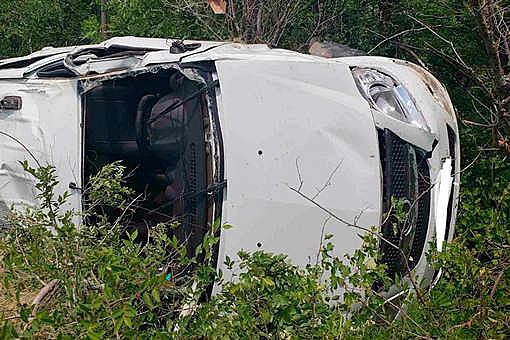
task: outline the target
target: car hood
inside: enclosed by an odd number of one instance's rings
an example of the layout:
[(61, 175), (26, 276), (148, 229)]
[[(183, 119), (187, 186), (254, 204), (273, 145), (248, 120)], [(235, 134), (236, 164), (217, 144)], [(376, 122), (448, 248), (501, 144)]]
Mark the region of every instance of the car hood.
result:
[(337, 254), (351, 253), (360, 246), (362, 230), (354, 225), (364, 228), (379, 224), (381, 216), (381, 180), (377, 133), (368, 103), (360, 96), (348, 66), (337, 63), (316, 63), (288, 60), (222, 60), (216, 62), (221, 91), (218, 99), (225, 154), (225, 175), (228, 182), (227, 196), (223, 208), (223, 220), (233, 225), (232, 229), (221, 231), (220, 258), (234, 257), (241, 248), (248, 251), (261, 250), (287, 254), (294, 264), (303, 265), (316, 261), (323, 236), (332, 233)]

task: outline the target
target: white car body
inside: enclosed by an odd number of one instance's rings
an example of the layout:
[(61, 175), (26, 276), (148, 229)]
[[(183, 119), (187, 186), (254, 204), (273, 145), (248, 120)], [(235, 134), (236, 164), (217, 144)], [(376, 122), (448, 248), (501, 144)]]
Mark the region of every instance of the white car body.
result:
[[(79, 211), (82, 207), (81, 187), (86, 186), (84, 173), (85, 115), (84, 96), (104, 82), (155, 74), (164, 70), (176, 70), (192, 80), (198, 78), (193, 65), (206, 63), (212, 67), (211, 77), (220, 81), (213, 89), (215, 98), (207, 98), (209, 107), (214, 106), (219, 121), (210, 120), (210, 129), (203, 139), (210, 147), (214, 177), (221, 170), (221, 203), (212, 209), (221, 216), (221, 222), (233, 225), (232, 229), (221, 231), (217, 268), (224, 269), (223, 260), (227, 256), (234, 258), (240, 249), (251, 251), (260, 250), (288, 254), (291, 261), (299, 265), (315, 263), (324, 233), (333, 234), (337, 254), (351, 253), (361, 245), (361, 230), (328, 217), (331, 213), (352, 224), (362, 227), (380, 226), (384, 219), (383, 196), (384, 171), (382, 166), (379, 134), (385, 129), (405, 142), (424, 151), (430, 178), (427, 224), (420, 259), (414, 259), (413, 271), (426, 286), (432, 282), (434, 273), (424, 256), (434, 238), (439, 249), (453, 237), (458, 193), (460, 159), (457, 124), (450, 100), (442, 85), (424, 69), (408, 62), (380, 57), (350, 57), (329, 59), (258, 45), (215, 42), (198, 42), (201, 46), (191, 51), (169, 52), (174, 40), (128, 37), (109, 39), (98, 45), (54, 49), (47, 48), (28, 56), (0, 61), (0, 99), (17, 96), (22, 102), (20, 110), (0, 109), (0, 209), (36, 204), (33, 179), (24, 173), (17, 161), (26, 159), (35, 165), (26, 148), (42, 163), (56, 165), (59, 177), (58, 192), (70, 191), (68, 207)], [(357, 67), (377, 70), (391, 77), (407, 88), (429, 127), (425, 129), (391, 117), (373, 108), (358, 89), (351, 70)], [(39, 71), (55, 63), (60, 63), (75, 74), (64, 77), (43, 76)], [(103, 57), (89, 56), (84, 51), (143, 51)], [(79, 56), (81, 63), (73, 62), (71, 56)], [(314, 199), (309, 201), (298, 193)]]

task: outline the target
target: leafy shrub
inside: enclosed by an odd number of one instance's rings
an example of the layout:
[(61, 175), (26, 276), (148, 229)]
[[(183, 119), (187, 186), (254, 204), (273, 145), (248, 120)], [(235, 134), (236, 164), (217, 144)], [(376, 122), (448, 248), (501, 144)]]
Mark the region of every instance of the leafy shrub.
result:
[[(181, 338), (185, 337), (256, 338), (404, 338), (412, 337), (505, 338), (509, 335), (509, 235), (505, 228), (510, 204), (504, 199), (509, 191), (506, 169), (499, 159), (491, 158), (482, 162), (499, 170), (493, 179), (500, 182), (492, 191), (470, 190), (463, 194), (457, 226), (459, 236), (444, 252), (430, 254), (432, 263), (442, 271), (442, 278), (435, 289), (413, 293), (407, 286), (400, 287), (404, 293), (400, 302), (392, 302), (372, 289), (376, 285), (388, 288), (390, 284), (384, 266), (378, 265), (379, 255), (375, 230), (365, 236), (363, 247), (341, 259), (333, 255), (334, 240), (327, 234), (317, 263), (301, 268), (291, 265), (286, 256), (260, 252), (248, 253), (240, 251), (237, 259), (225, 259), (226, 266), (232, 270), (233, 280), (226, 280), (207, 264), (217, 238), (212, 236), (219, 225), (217, 221), (195, 253), (206, 255), (204, 263), (187, 257), (185, 246), (169, 235), (168, 230), (177, 226), (159, 225), (149, 231), (149, 242), (137, 242), (137, 232), (128, 233), (121, 218), (111, 223), (106, 216), (93, 215), (89, 209), (83, 217), (90, 223), (79, 228), (73, 222), (77, 216), (71, 211), (61, 211), (68, 194), (55, 196), (53, 192), (58, 182), (53, 167), (31, 168), (24, 162), (25, 170), (37, 178), (40, 206), (15, 212), (10, 229), (0, 236), (0, 314), (3, 321), (0, 327), (0, 338), (27, 337), (56, 338), (88, 338), (92, 339), (122, 337)], [(113, 205), (127, 211), (135, 200), (133, 192), (124, 186), (124, 167), (118, 162), (107, 166), (93, 179), (87, 193), (92, 207)], [(219, 285), (218, 292), (208, 301), (203, 300), (214, 279)], [(184, 270), (193, 266), (194, 271)]]
[[(239, 251), (239, 263), (227, 258), (228, 267), (240, 267), (233, 281), (223, 281), (220, 274), (215, 277), (222, 288), (209, 302), (200, 302), (215, 275), (215, 269), (206, 265), (211, 255), (211, 247), (218, 239), (207, 234), (196, 252), (197, 256), (204, 254), (206, 261), (200, 263), (194, 258), (188, 259), (185, 246), (168, 234), (168, 228), (176, 226), (159, 225), (149, 231), (150, 241), (143, 243), (136, 242), (137, 233), (128, 234), (121, 219), (111, 223), (105, 218), (84, 219), (95, 223), (78, 227), (73, 222), (75, 215), (72, 211), (60, 211), (68, 195), (55, 196), (53, 192), (58, 182), (52, 166), (34, 169), (23, 163), (26, 170), (36, 178), (40, 206), (16, 212), (12, 221), (12, 228), (0, 237), (0, 288), (4, 297), (0, 302), (0, 312), (4, 321), (0, 329), (3, 338), (18, 337), (69, 338), (154, 337), (158, 338), (207, 337), (286, 337), (336, 337), (359, 330), (373, 321), (374, 313), (382, 312), (384, 298), (372, 291), (375, 281), (388, 283), (384, 268), (376, 264), (378, 257), (377, 240), (371, 233), (366, 236), (363, 248), (342, 259), (333, 256), (332, 236), (328, 234), (318, 263), (301, 269), (291, 264), (285, 256), (258, 252), (251, 254)], [(112, 204), (128, 210), (134, 193), (124, 186), (124, 167), (118, 162), (107, 166), (92, 180), (87, 196), (93, 200), (89, 206)], [(186, 270), (191, 264), (195, 270), (191, 274), (182, 275)], [(214, 223), (212, 236), (220, 223)]]
[(430, 254), (433, 265), (442, 271), (442, 277), (433, 289), (421, 292), (422, 300), (413, 295), (407, 299), (405, 316), (384, 327), (374, 326), (366, 329), (363, 336), (367, 338), (379, 337), (383, 338), (410, 337), (471, 339), (506, 339), (510, 337), (510, 235), (508, 231), (510, 207), (508, 196), (510, 188), (510, 171), (505, 157), (497, 155), (482, 155), (476, 165), (463, 173), (461, 194), (456, 226), (456, 237), (444, 252)]
[[(389, 284), (383, 267), (374, 263), (378, 256), (377, 239), (368, 233), (363, 247), (343, 260), (332, 255), (333, 243), (329, 241), (321, 250), (321, 262), (302, 269), (291, 264), (285, 255), (274, 255), (259, 251), (249, 254), (242, 251), (238, 253), (240, 273), (236, 280), (223, 283), (221, 291), (207, 303), (199, 306), (195, 314), (183, 319), (178, 322), (186, 337), (263, 338), (335, 338), (355, 332), (373, 321), (374, 313), (381, 312), (385, 299), (373, 291), (372, 286), (376, 281), (383, 280)], [(234, 267), (234, 262), (227, 258), (226, 263), (229, 268)]]
[[(180, 306), (193, 294), (190, 284), (191, 278), (172, 275), (195, 260), (185, 258), (185, 248), (167, 235), (167, 225), (160, 225), (150, 230), (150, 242), (143, 244), (136, 242), (137, 232), (130, 234), (124, 231), (121, 220), (114, 224), (108, 223), (106, 218), (99, 219), (99, 224), (77, 227), (73, 222), (73, 211), (59, 211), (68, 194), (55, 197), (52, 191), (57, 183), (54, 167), (31, 168), (24, 162), (25, 169), (37, 178), (40, 206), (15, 213), (12, 228), (0, 237), (1, 314), (5, 320), (0, 333), (3, 337), (30, 336), (49, 338), (58, 336), (72, 338), (87, 336), (92, 339), (107, 337), (130, 337), (140, 334), (154, 336), (172, 329), (172, 321), (179, 311)], [(107, 166), (92, 182), (90, 198), (98, 199), (108, 197), (110, 203), (122, 205), (132, 193), (123, 186), (123, 167), (117, 163)], [(35, 304), (30, 302), (45, 289), (50, 289), (42, 300)]]

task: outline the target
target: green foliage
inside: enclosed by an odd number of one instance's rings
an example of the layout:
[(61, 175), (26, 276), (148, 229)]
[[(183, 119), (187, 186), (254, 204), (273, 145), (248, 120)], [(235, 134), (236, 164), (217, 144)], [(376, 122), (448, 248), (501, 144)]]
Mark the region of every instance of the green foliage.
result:
[(373, 284), (382, 280), (389, 284), (383, 267), (376, 264), (378, 256), (377, 240), (369, 233), (365, 238), (364, 246), (353, 254), (342, 259), (333, 255), (334, 244), (330, 241), (321, 249), (320, 263), (301, 269), (291, 264), (285, 255), (275, 255), (258, 251), (251, 254), (242, 251), (238, 254), (240, 262), (234, 263), (230, 258), (225, 259), (227, 267), (235, 267), (240, 274), (233, 274), (234, 279), (223, 282), (222, 290), (207, 303), (198, 307), (195, 313), (178, 323), (184, 337), (255, 338), (336, 338), (355, 334), (372, 322), (375, 313), (383, 313), (384, 298), (372, 290)]
[[(108, 32), (109, 36), (118, 36), (129, 35), (149, 37), (190, 39), (193, 38), (197, 39), (201, 38), (206, 39), (211, 37), (208, 35), (204, 35), (203, 30), (197, 23), (195, 17), (189, 15), (183, 11), (172, 8), (172, 1), (150, 0), (134, 0), (130, 1), (116, 0), (108, 0), (106, 10), (108, 14)], [(92, 16), (83, 22), (82, 26), (85, 36), (96, 42), (100, 42), (100, 23), (97, 16)]]
[[(0, 261), (1, 295), (10, 308), (0, 308), (7, 321), (0, 327), (1, 333), (24, 337), (36, 336), (45, 338), (58, 336), (71, 338), (82, 337), (97, 338), (121, 336), (130, 337), (140, 334), (140, 329), (145, 329), (146, 336), (155, 336), (172, 328), (172, 320), (178, 313), (180, 305), (199, 292), (192, 291), (190, 285), (192, 278), (173, 275), (170, 282), (167, 274), (179, 271), (194, 260), (185, 258), (185, 248), (167, 235), (168, 226), (160, 225), (150, 230), (150, 242), (143, 245), (136, 242), (137, 232), (123, 233), (122, 221), (112, 225), (101, 219), (101, 224), (78, 227), (73, 223), (73, 212), (61, 211), (67, 194), (55, 198), (53, 190), (57, 183), (54, 167), (30, 168), (27, 163), (23, 163), (27, 171), (36, 177), (41, 205), (15, 214), (12, 228), (0, 237)], [(123, 168), (117, 163), (105, 167), (92, 182), (91, 197), (109, 197), (116, 203), (130, 194), (129, 190), (123, 188)], [(56, 282), (56, 287), (38, 304), (32, 305), (31, 301), (38, 292), (52, 282)]]
[[(372, 321), (374, 313), (383, 313), (384, 298), (371, 289), (376, 282), (389, 283), (383, 267), (378, 264), (378, 240), (370, 233), (365, 236), (364, 246), (353, 254), (342, 259), (333, 255), (332, 235), (324, 236), (327, 242), (318, 255), (318, 263), (301, 269), (289, 263), (285, 255), (239, 252), (239, 263), (227, 259), (227, 264), (233, 271), (234, 280), (224, 280), (216, 276), (223, 289), (207, 303), (198, 302), (213, 282), (215, 269), (207, 265), (212, 256), (212, 248), (219, 238), (213, 236), (220, 223), (215, 224), (195, 252), (197, 257), (187, 258), (185, 246), (168, 234), (169, 226), (163, 225), (150, 229), (150, 241), (143, 244), (136, 242), (137, 232), (124, 232), (121, 219), (113, 225), (100, 218), (98, 223), (77, 228), (73, 221), (73, 212), (61, 211), (68, 194), (54, 197), (54, 189), (58, 183), (54, 168), (50, 166), (33, 169), (24, 161), (25, 170), (36, 178), (40, 206), (16, 212), (10, 229), (0, 236), (0, 289), (5, 299), (0, 306), (0, 311), (5, 319), (0, 331), (6, 337), (82, 338), (143, 337), (173, 338), (205, 336), (238, 338), (240, 333), (250, 337), (334, 337), (358, 332)], [(100, 203), (123, 205), (131, 199), (132, 192), (124, 187), (124, 167), (117, 162), (106, 166), (91, 181), (89, 197), (93, 205)], [(35, 296), (47, 289), (47, 293), (37, 302)], [(191, 265), (195, 271), (185, 270)]]
[[(57, 182), (52, 166), (33, 169), (24, 163), (25, 169), (38, 179), (40, 207), (16, 213), (11, 230), (0, 237), (0, 316), (0, 338), (37, 336), (71, 338), (146, 337), (169, 338), (195, 337), (252, 338), (260, 337), (375, 338), (508, 338), (510, 326), (510, 234), (508, 230), (510, 210), (510, 169), (507, 156), (482, 149), (492, 142), (493, 137), (487, 130), (461, 125), (462, 154), (466, 168), (462, 173), (461, 194), (455, 239), (444, 252), (429, 254), (435, 266), (442, 268), (443, 276), (434, 289), (403, 297), (406, 307), (395, 321), (391, 320), (382, 298), (370, 289), (374, 283), (389, 286), (382, 267), (376, 265), (376, 240), (367, 237), (364, 248), (344, 259), (333, 256), (333, 241), (327, 241), (321, 252), (319, 263), (301, 269), (290, 264), (284, 256), (258, 252), (251, 254), (240, 252), (238, 260), (227, 259), (229, 266), (243, 270), (235, 280), (223, 279), (222, 291), (207, 303), (196, 304), (214, 276), (214, 269), (185, 257), (185, 249), (165, 232), (170, 226), (161, 225), (150, 232), (151, 242), (143, 246), (133, 241), (137, 233), (124, 237), (124, 221), (109, 222), (104, 216), (91, 225), (76, 228), (74, 213), (61, 210), (67, 196), (54, 197), (53, 190)], [(261, 20), (265, 28), (256, 42), (270, 42), (275, 46), (305, 51), (311, 38), (328, 39), (367, 51), (379, 45), (371, 54), (402, 58), (427, 66), (447, 87), (460, 118), (486, 123), (480, 115), (486, 115), (491, 102), (454, 59), (457, 53), (490, 87), (490, 65), (481, 40), (477, 34), (473, 15), (465, 0), (438, 1), (410, 0), (401, 1), (347, 0), (310, 1), (299, 0), (277, 40), (271, 39), (277, 11), (270, 8), (285, 1), (266, 1)], [(48, 45), (61, 46), (100, 41), (99, 1), (0, 0), (0, 55), (4, 57), (25, 54)], [(187, 8), (182, 1), (166, 0), (132, 1), (108, 0), (109, 36), (131, 35), (176, 38), (213, 39), (240, 39), (248, 24), (242, 17), (242, 0), (234, 0), (236, 20), (229, 15), (213, 15), (205, 2), (191, 1)], [(91, 206), (104, 205), (126, 210), (136, 199), (124, 185), (122, 164), (112, 164), (93, 180), (89, 194)], [(58, 282), (56, 289), (36, 307), (30, 304), (40, 289), (54, 280)], [(196, 252), (208, 258), (217, 239), (209, 235)], [(192, 277), (174, 276), (190, 263), (197, 267)], [(196, 312), (180, 318), (183, 306)], [(172, 272), (172, 282), (166, 280), (167, 271)]]
[(22, 1), (0, 0), (0, 57), (18, 56), (30, 53), (49, 45), (58, 46), (74, 45), (87, 42), (81, 39), (81, 22), (93, 13), (93, 7), (89, 1), (75, 0), (28, 0)]
[(507, 339), (510, 335), (510, 235), (508, 231), (510, 204), (508, 198), (510, 187), (510, 169), (507, 165), (507, 157), (487, 154), (479, 157), (477, 161), (462, 173), (462, 189), (456, 226), (456, 237), (444, 252), (430, 254), (435, 267), (442, 270), (442, 277), (434, 289), (422, 292), (422, 300), (412, 296), (406, 300), (406, 314), (396, 321), (383, 327), (375, 326), (365, 329), (364, 337), (398, 338), (405, 337), (450, 338), (468, 339), (472, 338), (495, 339)]
[(122, 209), (127, 209), (132, 201), (135, 191), (125, 186), (124, 179), (125, 168), (119, 160), (106, 166), (101, 169), (98, 174), (89, 180), (90, 191), (88, 195), (90, 201), (94, 203), (94, 205), (116, 207)]

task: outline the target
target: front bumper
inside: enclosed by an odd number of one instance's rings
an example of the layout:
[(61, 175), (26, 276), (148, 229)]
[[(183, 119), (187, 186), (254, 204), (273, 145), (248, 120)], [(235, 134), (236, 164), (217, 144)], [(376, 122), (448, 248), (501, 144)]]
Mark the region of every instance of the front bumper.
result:
[[(399, 141), (403, 149), (413, 149), (416, 155), (415, 166), (410, 166), (405, 159), (396, 155), (383, 155), (381, 150), (381, 175), (383, 179), (383, 192), (391, 193), (395, 186), (410, 185), (410, 171), (405, 169), (415, 167), (417, 194), (416, 204), (414, 237), (411, 248), (407, 250), (407, 261), (400, 258), (398, 250), (393, 247), (381, 246), (384, 263), (388, 265), (390, 274), (411, 272), (426, 286), (430, 285), (436, 273), (429, 262), (426, 255), (432, 249), (440, 251), (444, 249), (444, 242), (449, 242), (453, 237), (459, 190), (460, 149), (457, 124), (453, 107), (446, 91), (439, 81), (432, 76), (429, 72), (418, 66), (404, 61), (379, 57), (351, 57), (338, 59), (352, 67), (371, 68), (386, 74), (397, 80), (412, 94), (416, 105), (423, 115), (429, 128), (429, 132), (398, 120), (372, 109), (375, 124), (379, 131), (389, 131), (395, 136), (386, 142)], [(392, 223), (385, 223), (384, 213), (381, 221), (383, 234), (391, 238)], [(390, 204), (391, 195), (386, 194), (382, 203), (384, 212)], [(409, 191), (402, 193), (402, 188), (400, 193), (396, 193), (396, 198), (410, 199)], [(394, 157), (394, 164), (384, 164), (384, 157)], [(400, 247), (405, 246), (400, 238), (392, 237)], [(408, 268), (403, 268), (406, 261)]]

